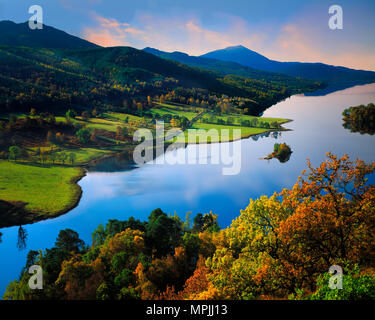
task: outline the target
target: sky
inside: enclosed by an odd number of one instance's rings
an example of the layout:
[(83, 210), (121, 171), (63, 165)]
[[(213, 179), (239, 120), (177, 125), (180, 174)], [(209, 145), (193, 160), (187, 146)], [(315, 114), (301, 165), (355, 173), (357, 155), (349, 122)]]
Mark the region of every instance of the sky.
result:
[[(11, 20), (15, 22), (26, 22), (31, 15), (27, 12), (30, 6), (37, 4), (43, 8), (44, 24), (49, 25), (103, 46), (130, 46), (140, 49), (151, 47), (170, 52), (181, 51), (193, 55), (200, 55), (210, 51), (234, 45), (242, 45), (271, 59), (281, 61), (320, 62), (358, 69), (375, 70), (375, 0), (290, 0), (286, 1), (270, 0), (131, 0), (0, 0), (0, 20)], [(343, 30), (331, 30), (328, 25), (330, 15), (328, 11), (331, 5), (341, 5), (343, 12)]]

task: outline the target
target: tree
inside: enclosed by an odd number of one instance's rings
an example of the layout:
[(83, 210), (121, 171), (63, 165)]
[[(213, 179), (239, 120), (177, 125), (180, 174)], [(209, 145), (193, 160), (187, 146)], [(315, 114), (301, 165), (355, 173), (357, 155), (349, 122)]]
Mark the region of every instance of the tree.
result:
[(54, 142), (56, 138), (54, 132), (53, 133), (50, 129), (47, 134), (47, 142), (52, 143)]
[(228, 117), (227, 118), (227, 124), (230, 125), (234, 123), (234, 118), (230, 116)]
[(60, 231), (55, 243), (56, 248), (65, 252), (73, 252), (77, 253), (82, 251), (84, 248), (84, 241), (80, 239), (78, 233), (71, 229), (65, 229)]
[(76, 135), (80, 141), (80, 142), (85, 143), (87, 143), (89, 141), (90, 137), (90, 130), (88, 129), (82, 128), (84, 129), (79, 129), (76, 134)]
[(118, 126), (116, 129), (116, 136), (119, 138), (123, 138), (127, 136), (128, 134), (128, 129), (126, 127), (122, 127)]
[(76, 116), (76, 112), (74, 110), (70, 109), (66, 112), (66, 118), (71, 119), (71, 118), (75, 118)]
[(83, 111), (81, 115), (83, 120), (86, 121), (88, 121), (90, 117), (90, 115), (88, 111)]
[(90, 141), (93, 143), (97, 143), (98, 139), (97, 138), (97, 129), (94, 129), (91, 134), (90, 137)]
[(186, 129), (189, 124), (189, 122), (188, 118), (187, 118), (183, 116), (179, 119), (179, 124), (183, 130)]
[(336, 264), (343, 265), (347, 262), (372, 266), (375, 259), (374, 241), (375, 227), (375, 186), (366, 184), (367, 176), (375, 172), (375, 163), (366, 164), (360, 160), (350, 162), (347, 155), (340, 158), (328, 153), (328, 159), (315, 169), (308, 161), (309, 175), (304, 172), (293, 189), (287, 189), (270, 197), (264, 196), (256, 200), (251, 200), (249, 205), (233, 223), (230, 228), (222, 231), (223, 237), (212, 258), (208, 259), (207, 264), (212, 272), (208, 277), (221, 296), (234, 299), (243, 299), (256, 298), (262, 295), (271, 295), (275, 297), (285, 297), (289, 294), (302, 289), (312, 293), (315, 289), (317, 276), (327, 271), (329, 267)]
[(20, 156), (21, 154), (21, 148), (20, 148), (17, 146), (12, 146), (10, 147), (9, 148), (9, 159), (16, 161)]
[(210, 212), (210, 213), (202, 215), (201, 213), (198, 213), (195, 217), (193, 221), (193, 231), (196, 232), (202, 232), (207, 231), (212, 232), (216, 232), (220, 230), (220, 228), (217, 222), (217, 216), (212, 214), (212, 212)]
[(317, 280), (317, 290), (308, 299), (315, 300), (375, 300), (375, 274), (370, 271), (361, 271), (358, 265), (354, 265), (353, 267), (347, 266), (343, 269), (342, 289), (331, 289), (329, 286), (329, 280), (332, 274), (328, 273), (319, 276)]
[(72, 152), (70, 153), (69, 154), (69, 161), (72, 163), (70, 164), (74, 164), (74, 163), (76, 159), (76, 154)]
[(160, 209), (156, 209), (151, 212), (149, 217), (149, 221), (146, 227), (146, 243), (148, 247), (155, 251), (155, 255), (160, 257), (165, 255), (171, 252), (172, 248), (180, 241), (181, 236), (181, 232), (182, 226), (178, 224), (178, 222), (171, 218), (165, 213)]
[(56, 159), (56, 154), (53, 152), (52, 151), (49, 155), (49, 157), (52, 163), (54, 164)]
[(60, 152), (59, 154), (58, 152), (58, 157), (60, 161), (64, 164), (65, 164), (65, 162), (68, 156), (65, 152)]
[(310, 262), (305, 269), (309, 269), (310, 275), (326, 271), (332, 265), (341, 261), (349, 261), (362, 264), (375, 258), (375, 251), (372, 245), (375, 228), (375, 186), (366, 184), (367, 176), (375, 171), (375, 163), (367, 164), (360, 160), (353, 162), (349, 161), (347, 154), (340, 158), (328, 153), (328, 160), (315, 169), (308, 161), (309, 174), (299, 179), (299, 183), (291, 190), (284, 190), (281, 194), (284, 205), (288, 211), (295, 212), (280, 225), (279, 238), (283, 243), (294, 246), (294, 254), (287, 257), (289, 264), (298, 265), (302, 260)]
[(22, 148), (20, 152), (20, 157), (25, 160), (28, 160), (30, 157), (29, 153), (26, 149)]

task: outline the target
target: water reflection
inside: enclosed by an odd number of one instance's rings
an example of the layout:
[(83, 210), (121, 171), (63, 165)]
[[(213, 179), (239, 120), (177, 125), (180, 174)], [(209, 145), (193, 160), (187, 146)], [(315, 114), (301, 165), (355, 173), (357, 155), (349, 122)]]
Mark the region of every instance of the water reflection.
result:
[[(270, 195), (283, 189), (292, 187), (301, 173), (306, 167), (306, 158), (310, 158), (314, 167), (325, 160), (325, 154), (328, 150), (340, 156), (346, 153), (353, 159), (358, 157), (367, 162), (375, 160), (375, 143), (373, 136), (350, 133), (342, 127), (342, 111), (349, 106), (371, 103), (375, 101), (375, 84), (351, 89), (321, 97), (294, 96), (265, 111), (263, 116), (294, 119), (284, 126), (294, 131), (281, 131), (277, 136), (293, 148), (293, 154), (287, 162), (272, 161), (268, 162), (258, 160), (271, 152), (276, 141), (274, 133), (263, 134), (233, 143), (241, 143), (241, 173), (233, 176), (222, 176), (222, 165), (167, 165), (145, 165), (133, 170), (123, 169), (122, 161), (114, 159), (99, 163), (79, 183), (83, 191), (83, 196), (78, 206), (70, 212), (57, 218), (43, 221), (27, 226), (27, 250), (17, 250), (14, 243), (18, 242), (19, 227), (1, 228), (3, 235), (3, 241), (0, 246), (0, 257), (4, 258), (0, 266), (0, 296), (4, 293), (6, 285), (17, 277), (26, 260), (28, 250), (38, 250), (52, 247), (60, 230), (68, 228), (77, 231), (85, 243), (90, 243), (92, 233), (100, 223), (106, 224), (109, 219), (127, 220), (131, 215), (140, 220), (146, 220), (152, 210), (158, 207), (171, 214), (176, 212), (183, 218), (188, 210), (193, 213), (213, 211), (218, 216), (220, 226), (224, 227), (230, 224), (248, 204), (250, 198), (255, 199), (262, 195)], [(167, 157), (175, 155), (171, 152)], [(211, 149), (212, 145), (205, 148)]]
[(18, 233), (17, 243), (17, 247), (19, 250), (23, 250), (26, 249), (27, 231), (21, 226), (19, 226)]

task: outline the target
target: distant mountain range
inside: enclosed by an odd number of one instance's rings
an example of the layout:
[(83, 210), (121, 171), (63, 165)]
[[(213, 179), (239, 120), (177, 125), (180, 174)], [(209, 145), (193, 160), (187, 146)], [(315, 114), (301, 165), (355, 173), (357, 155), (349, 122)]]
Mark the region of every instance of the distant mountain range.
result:
[[(356, 85), (375, 82), (375, 72), (369, 71), (357, 70), (318, 63), (282, 62), (274, 61), (267, 58), (258, 53), (246, 48), (242, 46), (234, 46), (210, 52), (200, 56), (190, 56), (181, 52), (172, 52), (170, 53), (147, 47), (142, 50), (167, 59), (175, 60), (188, 65), (203, 68), (224, 74), (232, 74), (259, 79), (266, 76), (269, 81), (277, 74), (283, 74), (291, 77), (289, 81), (293, 81), (297, 78), (303, 78), (326, 83), (329, 87), (324, 89), (325, 93)], [(267, 74), (259, 71), (263, 71), (270, 72)], [(283, 81), (288, 81), (284, 77)]]
[[(271, 71), (264, 71), (268, 64), (284, 65), (284, 63), (274, 62), (244, 47), (227, 48), (197, 58), (180, 52), (169, 53), (146, 47), (143, 51), (129, 47), (115, 47), (105, 48), (46, 25), (40, 30), (30, 30), (27, 22), (18, 24), (10, 21), (0, 21), (0, 112), (29, 111), (31, 107), (43, 110), (58, 110), (62, 112), (68, 108), (75, 108), (81, 110), (97, 108), (110, 109), (133, 108), (136, 102), (147, 100), (147, 96), (157, 97), (163, 95), (183, 97), (212, 103), (217, 99), (231, 99), (248, 113), (256, 115), (277, 102), (293, 94), (313, 92), (326, 86), (325, 82), (339, 84), (375, 82), (375, 73), (317, 64), (304, 64), (292, 63), (290, 69)], [(219, 56), (215, 59), (206, 57), (210, 55)], [(226, 57), (238, 61), (225, 61)], [(291, 69), (298, 74), (289, 75)]]
[(40, 111), (63, 112), (70, 108), (82, 111), (88, 109), (116, 110), (132, 112), (137, 110), (137, 103), (147, 101), (147, 96), (156, 97), (163, 95), (172, 96), (174, 100), (192, 99), (206, 105), (213, 105), (221, 99), (230, 99), (249, 114), (258, 114), (268, 107), (293, 94), (314, 91), (322, 87), (322, 83), (253, 69), (234, 63), (214, 60), (215, 68), (209, 66), (213, 59), (196, 58), (211, 62), (204, 66), (183, 63), (162, 57), (129, 47), (101, 47), (57, 29), (44, 25), (42, 30), (30, 30), (27, 23), (18, 24), (10, 21), (0, 21), (0, 112), (27, 112), (33, 107)]
[(343, 67), (334, 66), (321, 63), (282, 62), (271, 60), (241, 45), (239, 46), (234, 46), (223, 49), (210, 52), (199, 57), (202, 58), (209, 58), (218, 60), (235, 62), (255, 69), (273, 72), (280, 73), (296, 77), (301, 77), (318, 81), (324, 81), (332, 85), (352, 85), (366, 83), (375, 82), (375, 72), (370, 71), (356, 70)]
[(264, 81), (268, 81), (276, 84), (288, 86), (293, 86), (306, 80), (278, 73), (259, 70), (236, 62), (226, 61), (211, 58), (191, 56), (185, 53), (179, 52), (174, 52), (170, 53), (147, 47), (142, 50), (165, 59), (173, 60), (187, 65), (212, 71), (224, 75), (234, 75)]

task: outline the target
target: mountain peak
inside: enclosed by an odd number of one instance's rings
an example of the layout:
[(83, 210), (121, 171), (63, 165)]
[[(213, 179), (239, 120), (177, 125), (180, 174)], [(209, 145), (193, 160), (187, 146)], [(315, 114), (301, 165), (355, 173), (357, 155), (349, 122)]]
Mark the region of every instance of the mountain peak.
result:
[(224, 50), (231, 49), (242, 49), (251, 50), (247, 48), (242, 45), (237, 45), (235, 46), (229, 46), (224, 49)]
[(232, 46), (222, 49), (213, 51), (205, 54), (200, 57), (202, 57), (215, 59), (220, 60), (236, 62), (240, 64), (249, 66), (258, 69), (262, 69), (263, 66), (268, 64), (271, 60), (260, 54), (245, 47), (241, 45)]

